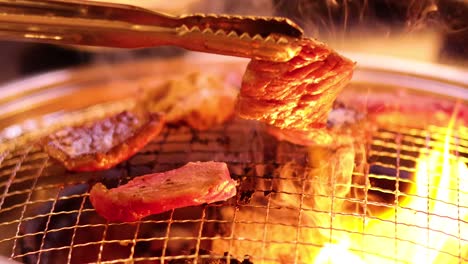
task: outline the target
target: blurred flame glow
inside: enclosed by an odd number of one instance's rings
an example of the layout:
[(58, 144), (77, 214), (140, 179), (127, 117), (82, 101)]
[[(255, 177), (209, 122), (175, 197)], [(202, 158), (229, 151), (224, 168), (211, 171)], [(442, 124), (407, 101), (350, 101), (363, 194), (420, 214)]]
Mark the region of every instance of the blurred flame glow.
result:
[(346, 243), (342, 243), (340, 244), (326, 244), (315, 259), (315, 264), (338, 264), (342, 263), (359, 264), (364, 264), (365, 262), (359, 257), (348, 250), (349, 245)]

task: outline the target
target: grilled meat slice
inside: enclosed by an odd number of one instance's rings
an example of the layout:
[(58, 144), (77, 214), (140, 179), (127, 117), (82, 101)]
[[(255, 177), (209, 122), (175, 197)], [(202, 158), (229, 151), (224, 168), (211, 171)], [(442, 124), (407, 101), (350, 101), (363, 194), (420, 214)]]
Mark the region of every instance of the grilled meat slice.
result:
[(96, 171), (110, 168), (127, 159), (133, 155), (159, 134), (163, 127), (164, 123), (164, 118), (162, 114), (158, 113), (150, 113), (124, 111), (118, 114), (93, 122), (86, 123), (79, 126), (67, 127), (52, 134), (43, 139), (42, 144), (45, 151), (53, 158), (63, 163), (68, 170), (77, 171)]
[(138, 177), (132, 180), (126, 184), (110, 190), (100, 183), (94, 185), (90, 192), (90, 199), (96, 211), (102, 216), (110, 221), (127, 222), (136, 221), (148, 215), (161, 213), (172, 209), (209, 203), (228, 199), (236, 194), (236, 182), (231, 179), (226, 163), (212, 162), (191, 162), (177, 169), (161, 173), (150, 174)]
[(166, 113), (166, 119), (168, 123), (185, 123), (197, 130), (205, 130), (222, 123), (232, 116), (234, 112), (235, 103), (238, 93), (238, 89), (228, 82), (223, 80), (221, 77), (197, 73), (193, 73), (184, 78), (177, 80), (172, 80), (163, 86), (156, 89), (149, 94), (147, 100), (147, 108), (151, 111), (162, 112)]
[(256, 60), (252, 60), (249, 64), (243, 79), (237, 109), (240, 116), (247, 119), (255, 119), (282, 129), (306, 130), (326, 127), (327, 117), (334, 101), (342, 89), (351, 79), (354, 67), (354, 63), (348, 59), (341, 56), (322, 43), (311, 39), (302, 39), (302, 51), (288, 62), (276, 62)]

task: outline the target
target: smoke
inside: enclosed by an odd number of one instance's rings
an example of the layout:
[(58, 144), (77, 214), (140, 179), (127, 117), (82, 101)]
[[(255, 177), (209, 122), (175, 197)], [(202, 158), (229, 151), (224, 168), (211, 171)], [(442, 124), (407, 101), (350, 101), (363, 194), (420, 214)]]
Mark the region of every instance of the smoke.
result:
[(468, 2), (457, 0), (411, 0), (407, 1), (395, 0), (273, 0), (274, 4), (274, 11), (273, 15), (277, 15), (289, 17), (304, 27), (307, 33), (316, 36), (336, 36), (340, 34), (344, 34), (364, 28), (368, 30), (373, 30), (371, 29), (394, 32), (412, 32), (420, 30), (439, 30), (444, 32), (448, 32), (456, 30), (467, 30), (467, 22), (466, 11), (468, 7)]
[(406, 11), (406, 27), (412, 30), (423, 29), (433, 24), (437, 24), (439, 20), (439, 16), (438, 11), (439, 9), (437, 3), (433, 0), (429, 0), (417, 1), (413, 0), (410, 1)]

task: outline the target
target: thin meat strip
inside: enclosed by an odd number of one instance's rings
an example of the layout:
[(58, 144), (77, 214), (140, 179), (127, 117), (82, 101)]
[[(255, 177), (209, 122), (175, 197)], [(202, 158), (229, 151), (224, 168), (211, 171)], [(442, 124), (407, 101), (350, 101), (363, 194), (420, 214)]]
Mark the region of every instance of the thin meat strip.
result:
[(249, 64), (243, 79), (237, 106), (238, 113), (242, 118), (258, 120), (281, 129), (308, 131), (308, 130), (326, 127), (328, 115), (337, 96), (350, 80), (354, 69), (354, 62), (340, 55), (322, 43), (312, 39), (302, 39), (302, 49), (299, 54), (288, 62), (276, 62), (256, 60), (252, 60)]
[(124, 111), (122, 112), (93, 122), (89, 122), (79, 126), (67, 127), (60, 130), (46, 137), (42, 140), (42, 144), (45, 151), (53, 158), (61, 162), (68, 170), (77, 171), (96, 171), (108, 169), (127, 159), (136, 153), (160, 133), (164, 125), (164, 116), (159, 113), (153, 113)]
[(236, 194), (236, 182), (230, 178), (230, 175), (226, 164), (221, 162), (191, 162), (177, 169), (165, 172), (149, 174), (135, 178), (126, 184), (110, 190), (100, 183), (94, 185), (90, 192), (90, 200), (98, 214), (110, 221), (121, 222), (127, 222), (136, 221), (148, 215), (161, 213), (172, 209), (209, 203), (226, 200), (232, 197)]

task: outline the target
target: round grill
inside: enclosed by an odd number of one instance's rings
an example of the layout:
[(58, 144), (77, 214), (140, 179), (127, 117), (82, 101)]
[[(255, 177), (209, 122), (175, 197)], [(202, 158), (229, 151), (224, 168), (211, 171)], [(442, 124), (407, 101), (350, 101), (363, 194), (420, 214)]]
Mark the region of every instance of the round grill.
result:
[[(431, 261), (447, 260), (456, 263), (468, 262), (468, 168), (468, 130), (466, 116), (458, 113), (468, 106), (465, 100), (438, 94), (454, 109), (444, 125), (432, 122), (434, 117), (428, 116), (417, 123), (377, 122), (369, 129), (362, 127), (362, 137), (353, 144), (331, 148), (303, 147), (276, 140), (259, 123), (236, 119), (205, 132), (198, 132), (186, 127), (167, 127), (158, 138), (129, 160), (108, 171), (85, 173), (68, 172), (33, 143), (25, 143), (17, 138), (9, 140), (0, 156), (0, 253), (13, 260), (28, 263), (75, 263), (90, 262), (113, 263), (131, 262), (146, 263), (258, 263), (337, 263), (344, 260), (366, 263), (415, 263), (416, 259)], [(148, 217), (136, 223), (109, 223), (96, 214), (89, 201), (88, 191), (95, 182), (103, 182), (109, 187), (115, 187), (143, 174), (173, 169), (192, 161), (206, 161), (211, 160), (227, 162), (233, 178), (239, 182), (237, 195), (228, 201), (180, 209)], [(360, 68), (347, 94), (370, 94), (379, 92), (386, 84), (367, 81), (383, 73), (379, 70)], [(66, 123), (75, 115), (58, 115), (58, 126)], [(386, 91), (391, 96), (409, 87), (400, 86)], [(416, 79), (417, 86), (431, 84), (437, 81)], [(389, 74), (393, 82), (403, 77)], [(77, 115), (86, 118), (85, 109)], [(420, 93), (421, 98), (435, 94)]]

